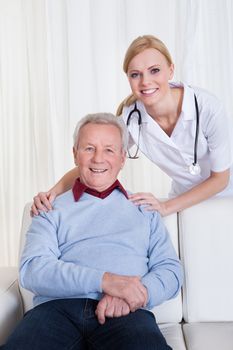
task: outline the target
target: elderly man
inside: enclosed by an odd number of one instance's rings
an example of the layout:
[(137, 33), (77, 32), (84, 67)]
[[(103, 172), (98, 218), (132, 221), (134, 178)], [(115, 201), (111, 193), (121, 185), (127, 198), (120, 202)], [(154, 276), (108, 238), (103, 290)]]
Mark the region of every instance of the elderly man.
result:
[(22, 286), (34, 293), (34, 308), (27, 313), (6, 344), (3, 349), (31, 350), (98, 349), (124, 350), (171, 349), (166, 343), (156, 323), (153, 315), (148, 309), (176, 296), (180, 289), (182, 278), (182, 269), (167, 232), (157, 212), (150, 212), (131, 203), (125, 190), (117, 179), (118, 173), (125, 163), (127, 144), (127, 131), (121, 121), (111, 114), (100, 113), (87, 116), (80, 121), (74, 133), (74, 160), (79, 169), (79, 176), (72, 190), (58, 197), (54, 203), (54, 210), (47, 213), (41, 212), (39, 216), (34, 217), (28, 231), (20, 265), (20, 281)]

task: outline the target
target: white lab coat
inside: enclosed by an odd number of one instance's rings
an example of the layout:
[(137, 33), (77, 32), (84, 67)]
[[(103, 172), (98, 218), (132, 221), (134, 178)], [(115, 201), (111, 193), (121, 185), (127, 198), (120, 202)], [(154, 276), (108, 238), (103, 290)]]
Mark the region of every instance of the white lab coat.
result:
[[(174, 197), (190, 189), (208, 178), (211, 170), (215, 172), (220, 172), (230, 168), (231, 170), (231, 178), (229, 184), (225, 190), (218, 194), (220, 196), (226, 196), (233, 195), (233, 147), (231, 141), (233, 138), (233, 132), (231, 129), (229, 120), (220, 101), (214, 96), (205, 90), (179, 83), (171, 83), (171, 87), (183, 86), (184, 90), (181, 114), (173, 131), (170, 137), (163, 131), (159, 124), (148, 115), (143, 104), (138, 100), (137, 107), (141, 112), (142, 120), (141, 133), (139, 143), (139, 148), (149, 159), (163, 170), (166, 174), (172, 178), (172, 187), (169, 196)], [(201, 173), (197, 175), (190, 174), (189, 167), (194, 161), (194, 144), (196, 128), (196, 114), (194, 98), (194, 92), (197, 98), (200, 118), (199, 137), (198, 137), (197, 160), (201, 168)], [(132, 141), (137, 144), (139, 128), (137, 114), (131, 116), (131, 119), (128, 128)], [(133, 109), (134, 105), (128, 107), (124, 107), (122, 115), (123, 119), (126, 123), (130, 111)]]

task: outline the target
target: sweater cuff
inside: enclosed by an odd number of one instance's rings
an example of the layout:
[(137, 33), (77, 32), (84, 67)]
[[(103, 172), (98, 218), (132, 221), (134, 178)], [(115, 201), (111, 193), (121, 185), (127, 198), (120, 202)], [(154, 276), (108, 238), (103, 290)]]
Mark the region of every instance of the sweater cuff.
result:
[(83, 284), (83, 289), (85, 294), (93, 293), (97, 292), (102, 293), (102, 281), (105, 271), (98, 270), (89, 268), (87, 268), (82, 271), (82, 276), (80, 276), (83, 281), (82, 286)]
[(149, 309), (153, 308), (153, 307), (161, 304), (164, 300), (164, 293), (161, 288), (161, 282), (158, 280), (156, 280), (154, 274), (152, 277), (150, 274), (146, 274), (141, 280), (142, 284), (147, 288), (148, 297), (148, 301), (146, 307)]

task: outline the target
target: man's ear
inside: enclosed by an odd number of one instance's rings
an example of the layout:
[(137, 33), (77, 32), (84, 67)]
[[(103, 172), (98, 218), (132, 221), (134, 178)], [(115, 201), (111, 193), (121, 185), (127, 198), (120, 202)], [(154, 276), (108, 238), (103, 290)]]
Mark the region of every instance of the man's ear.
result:
[(126, 160), (126, 151), (123, 150), (122, 153), (122, 159), (121, 170), (123, 168)]
[(78, 165), (77, 160), (77, 148), (75, 147), (73, 147), (73, 152), (74, 162), (76, 166)]

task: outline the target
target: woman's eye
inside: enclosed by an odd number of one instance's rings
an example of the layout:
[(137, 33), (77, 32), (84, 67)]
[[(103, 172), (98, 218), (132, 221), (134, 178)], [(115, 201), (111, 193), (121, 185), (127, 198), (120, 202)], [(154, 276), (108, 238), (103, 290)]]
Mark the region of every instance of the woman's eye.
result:
[(135, 73), (131, 73), (130, 76), (133, 80), (134, 79), (138, 77), (139, 75), (139, 73), (133, 72)]
[(158, 68), (152, 68), (151, 70), (151, 74), (155, 74), (159, 72), (161, 70)]

